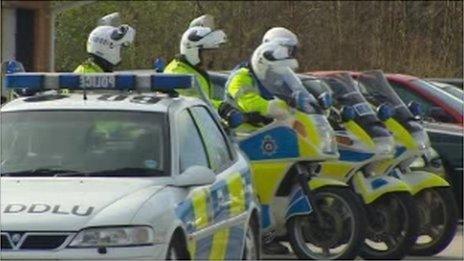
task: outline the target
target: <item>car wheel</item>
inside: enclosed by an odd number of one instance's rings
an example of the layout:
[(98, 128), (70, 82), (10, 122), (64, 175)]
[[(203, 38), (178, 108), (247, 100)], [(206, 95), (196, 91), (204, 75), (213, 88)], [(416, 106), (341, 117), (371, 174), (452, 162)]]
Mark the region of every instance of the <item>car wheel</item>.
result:
[(185, 240), (179, 232), (175, 232), (169, 244), (168, 250), (166, 256), (166, 260), (185, 260), (190, 259)]
[(242, 257), (242, 260), (256, 260), (260, 259), (260, 257), (259, 252), (260, 254), (259, 245), (259, 232), (258, 223), (257, 223), (255, 218), (252, 216), (249, 223), (245, 236), (245, 240)]

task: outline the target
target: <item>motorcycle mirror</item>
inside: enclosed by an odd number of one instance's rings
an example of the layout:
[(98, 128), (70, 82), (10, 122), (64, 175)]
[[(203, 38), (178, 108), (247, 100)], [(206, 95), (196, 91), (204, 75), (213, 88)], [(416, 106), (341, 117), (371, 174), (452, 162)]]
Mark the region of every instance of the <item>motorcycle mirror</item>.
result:
[(421, 106), (418, 102), (414, 101), (412, 101), (408, 104), (408, 108), (411, 112), (416, 118), (420, 118), (420, 117), (422, 114), (422, 110)]
[(394, 109), (389, 105), (385, 103), (382, 103), (377, 109), (377, 114), (378, 118), (382, 121), (384, 121), (390, 118), (394, 115)]
[(155, 70), (155, 71), (160, 73), (164, 71), (165, 67), (166, 63), (165, 65), (165, 61), (162, 57), (156, 59), (153, 65), (153, 67)]
[(323, 92), (318, 98), (319, 105), (325, 110), (329, 108), (333, 105), (333, 101), (332, 96), (327, 92)]
[(355, 109), (351, 106), (343, 106), (340, 113), (342, 121), (342, 122), (346, 122), (351, 120), (355, 118), (356, 114)]

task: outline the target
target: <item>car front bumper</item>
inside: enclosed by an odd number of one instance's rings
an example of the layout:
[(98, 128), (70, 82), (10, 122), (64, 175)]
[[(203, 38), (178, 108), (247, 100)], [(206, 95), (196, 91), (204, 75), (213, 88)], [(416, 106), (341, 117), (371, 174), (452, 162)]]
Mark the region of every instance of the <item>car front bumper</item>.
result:
[(96, 248), (65, 248), (57, 250), (45, 251), (38, 250), (30, 251), (6, 251), (4, 250), (0, 252), (0, 260), (30, 260), (36, 260), (40, 259), (49, 260), (74, 260), (78, 259), (85, 260), (102, 260), (106, 259), (117, 260), (132, 260), (136, 259), (143, 260), (165, 260), (168, 247), (168, 244), (156, 244), (151, 246), (129, 247), (106, 247), (106, 254), (100, 254)]

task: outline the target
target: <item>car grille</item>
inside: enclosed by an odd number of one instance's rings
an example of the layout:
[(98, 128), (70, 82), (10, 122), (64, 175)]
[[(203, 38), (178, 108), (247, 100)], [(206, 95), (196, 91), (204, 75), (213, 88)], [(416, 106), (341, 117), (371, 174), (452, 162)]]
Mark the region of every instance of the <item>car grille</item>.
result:
[(51, 250), (56, 249), (60, 247), (65, 244), (70, 237), (71, 233), (58, 233), (36, 232), (1, 232), (1, 250)]
[(7, 236), (5, 235), (1, 235), (0, 242), (1, 240), (1, 248), (2, 250), (7, 249), (5, 250), (9, 249), (12, 249), (12, 247), (9, 241)]

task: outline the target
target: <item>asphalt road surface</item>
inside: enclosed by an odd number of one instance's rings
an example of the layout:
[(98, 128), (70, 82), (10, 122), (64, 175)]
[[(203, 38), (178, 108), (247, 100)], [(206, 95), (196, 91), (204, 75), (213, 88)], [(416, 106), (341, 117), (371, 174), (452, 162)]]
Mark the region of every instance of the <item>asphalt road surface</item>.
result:
[[(426, 257), (409, 256), (405, 259), (410, 260), (464, 260), (463, 247), (464, 249), (463, 240), (463, 226), (459, 224), (458, 230), (451, 244), (443, 251), (436, 256)], [(291, 255), (283, 256), (271, 256), (267, 255), (263, 256), (264, 259), (271, 260), (292, 260), (297, 259), (295, 255)], [(357, 259), (361, 260), (360, 258)]]

